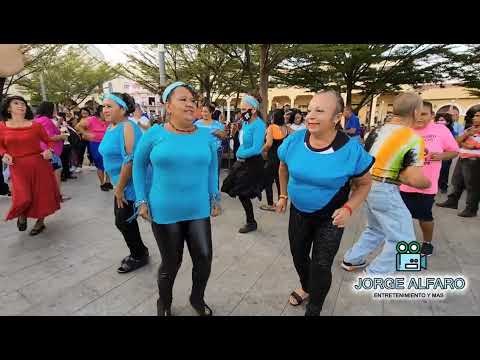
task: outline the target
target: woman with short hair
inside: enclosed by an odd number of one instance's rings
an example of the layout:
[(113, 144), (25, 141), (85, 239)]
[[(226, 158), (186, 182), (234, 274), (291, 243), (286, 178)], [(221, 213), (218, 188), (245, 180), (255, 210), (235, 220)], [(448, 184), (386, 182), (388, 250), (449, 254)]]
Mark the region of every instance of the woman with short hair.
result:
[(331, 267), (340, 244), (344, 229), (353, 212), (364, 202), (370, 189), (371, 181), (369, 170), (375, 159), (368, 154), (358, 142), (353, 141), (342, 132), (335, 129), (336, 124), (342, 119), (344, 101), (336, 91), (323, 91), (316, 94), (309, 103), (306, 128), (288, 136), (278, 150), (281, 193), (277, 206), (277, 212), (286, 212), (287, 198), (291, 197), (290, 216), (288, 233), (293, 261), (300, 279), (301, 287), (291, 293), (289, 303), (294, 306), (299, 305), (309, 297), (309, 302), (306, 309), (305, 316), (319, 316), (331, 285), (332, 276)]

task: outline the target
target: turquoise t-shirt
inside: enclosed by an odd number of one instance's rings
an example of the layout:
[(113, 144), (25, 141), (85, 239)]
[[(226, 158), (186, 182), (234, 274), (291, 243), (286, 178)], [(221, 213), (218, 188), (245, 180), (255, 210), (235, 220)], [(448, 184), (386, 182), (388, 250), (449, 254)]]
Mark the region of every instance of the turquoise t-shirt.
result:
[(252, 123), (244, 122), (242, 127), (243, 135), (243, 142), (238, 149), (236, 154), (237, 158), (246, 159), (261, 154), (264, 143), (266, 131), (266, 126), (264, 122), (261, 118), (257, 117)]
[(337, 136), (330, 146), (325, 149), (316, 150), (309, 146), (309, 131), (305, 129), (289, 135), (278, 149), (279, 159), (287, 165), (289, 174), (288, 193), (292, 203), (298, 210), (307, 213), (313, 213), (325, 208), (325, 215), (330, 216), (336, 209), (341, 207), (348, 199), (350, 189), (349, 182), (352, 178), (362, 176), (370, 169), (374, 162), (374, 158), (366, 151), (359, 142), (351, 140), (348, 136), (341, 132), (337, 132)]
[[(202, 219), (210, 216), (212, 199), (219, 201), (217, 151), (216, 144), (211, 140), (210, 130), (203, 128), (198, 128), (193, 134), (175, 134), (158, 125), (154, 125), (148, 132), (144, 134), (135, 152), (133, 166), (133, 178), (137, 201), (147, 201), (153, 221), (158, 224), (167, 224), (190, 220)], [(146, 177), (148, 166), (151, 162), (153, 174), (151, 188), (147, 188)]]
[[(132, 121), (128, 120), (128, 123), (133, 127), (134, 133), (134, 142), (132, 154), (128, 154), (125, 149), (124, 132), (124, 127), (127, 122), (122, 122), (113, 127), (110, 126), (107, 130), (104, 137), (99, 146), (99, 151), (103, 158), (103, 162), (105, 170), (114, 185), (118, 183), (122, 166), (133, 160), (133, 155), (136, 147), (139, 141), (142, 136), (142, 132), (138, 125)], [(132, 201), (136, 200), (132, 177), (130, 178), (124, 190), (125, 199)]]
[(210, 130), (211, 137), (213, 142), (214, 141), (217, 145), (217, 149), (220, 149), (222, 144), (222, 140), (215, 136), (216, 135), (212, 134), (218, 130), (224, 130), (224, 125), (223, 125), (217, 120), (213, 120), (211, 124), (207, 125), (205, 124), (203, 119), (200, 119), (194, 122), (194, 123), (197, 127), (206, 128)]

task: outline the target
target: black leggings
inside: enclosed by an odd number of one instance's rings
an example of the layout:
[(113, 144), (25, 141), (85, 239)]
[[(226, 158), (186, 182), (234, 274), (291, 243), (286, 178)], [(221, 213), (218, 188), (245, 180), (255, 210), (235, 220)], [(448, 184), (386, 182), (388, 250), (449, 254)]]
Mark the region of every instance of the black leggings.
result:
[[(293, 259), (294, 265), (299, 276), (302, 288), (306, 292), (310, 294), (310, 300), (307, 306), (307, 314), (314, 315), (319, 315), (323, 306), (324, 301), (330, 288), (332, 279), (331, 267), (335, 256), (338, 250), (343, 233), (343, 228), (339, 228), (332, 224), (332, 218), (321, 218), (309, 215), (301, 212), (291, 204), (288, 234), (289, 234), (290, 249)], [(312, 258), (310, 258), (310, 252), (312, 249)]]
[[(273, 199), (273, 183), (269, 184), (266, 184), (265, 189), (267, 200), (267, 204), (271, 206), (274, 204)], [(275, 173), (274, 181), (277, 187), (278, 199), (280, 198), (280, 185), (278, 171), (277, 171), (276, 175)]]
[(72, 150), (71, 145), (66, 144), (68, 145), (64, 145), (63, 150), (61, 155), (62, 167), (62, 177), (65, 179), (71, 177), (71, 173), (70, 169), (71, 165), (71, 156)]
[(126, 222), (134, 213), (134, 201), (128, 201), (128, 204), (124, 204), (123, 208), (118, 208), (116, 199), (114, 197), (114, 206), (115, 224), (117, 228), (122, 234), (131, 254), (131, 256), (138, 259), (148, 254), (148, 250), (142, 241), (137, 220), (136, 219), (130, 222)]
[(253, 207), (252, 203), (250, 198), (246, 197), (243, 197), (239, 196), (239, 199), (244, 209), (246, 216), (246, 220), (247, 224), (255, 223), (255, 221)]
[(152, 230), (160, 251), (162, 262), (158, 271), (158, 284), (160, 300), (164, 308), (170, 308), (172, 301), (172, 290), (177, 273), (181, 265), (183, 256), (184, 242), (186, 243), (193, 262), (192, 277), (193, 284), (191, 295), (192, 302), (198, 304), (203, 302), (204, 298), (204, 294), (211, 270), (212, 256), (212, 249), (211, 228), (210, 217), (198, 220), (182, 221), (178, 223), (168, 224), (157, 224), (152, 221)]

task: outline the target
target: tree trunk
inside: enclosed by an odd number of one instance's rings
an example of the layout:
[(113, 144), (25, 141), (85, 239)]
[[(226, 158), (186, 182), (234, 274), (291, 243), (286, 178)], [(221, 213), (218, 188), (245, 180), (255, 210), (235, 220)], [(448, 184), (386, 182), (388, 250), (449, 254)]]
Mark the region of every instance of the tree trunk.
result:
[(348, 81), (346, 85), (347, 86), (346, 93), (346, 106), (351, 106), (352, 102), (352, 91), (353, 86)]
[(262, 98), (262, 102), (260, 108), (260, 112), (262, 117), (265, 121), (267, 120), (268, 102), (268, 97), (269, 75), (267, 65), (268, 47), (269, 49), (270, 44), (261, 44), (260, 49), (260, 67), (259, 71), (260, 73), (260, 80), (259, 89), (260, 97)]

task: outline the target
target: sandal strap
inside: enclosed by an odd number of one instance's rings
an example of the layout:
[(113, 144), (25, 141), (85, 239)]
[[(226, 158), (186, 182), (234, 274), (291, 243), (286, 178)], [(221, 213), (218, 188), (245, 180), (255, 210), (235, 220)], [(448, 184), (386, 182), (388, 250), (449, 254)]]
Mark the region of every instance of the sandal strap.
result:
[(292, 296), (297, 302), (297, 304), (292, 304), (290, 303), (291, 305), (296, 306), (300, 305), (305, 299), (300, 296), (299, 294), (294, 291), (289, 295)]

